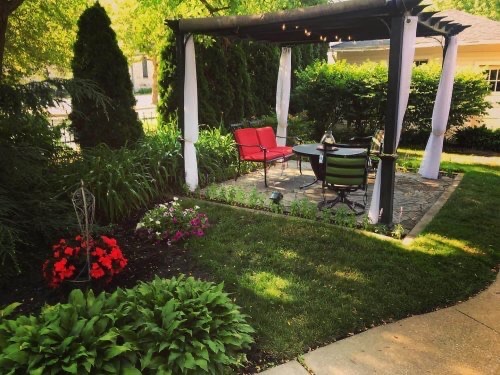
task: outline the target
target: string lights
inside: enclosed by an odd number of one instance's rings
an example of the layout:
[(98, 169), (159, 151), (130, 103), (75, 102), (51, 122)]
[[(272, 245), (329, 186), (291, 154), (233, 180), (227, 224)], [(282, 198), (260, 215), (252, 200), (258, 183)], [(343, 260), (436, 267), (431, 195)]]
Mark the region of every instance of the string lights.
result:
[[(304, 33), (307, 37), (315, 37), (317, 36), (321, 42), (325, 42), (329, 41), (329, 39), (333, 41), (342, 42), (342, 39), (355, 42), (353, 37), (350, 35), (348, 35), (343, 38), (342, 36), (336, 35), (330, 37), (330, 38), (326, 35), (321, 34), (314, 32), (310, 29), (304, 27), (304, 28), (298, 25), (294, 25), (294, 27), (292, 26), (291, 28), (296, 30), (303, 29)], [(281, 26), (282, 31), (287, 31), (289, 28), (284, 22)]]

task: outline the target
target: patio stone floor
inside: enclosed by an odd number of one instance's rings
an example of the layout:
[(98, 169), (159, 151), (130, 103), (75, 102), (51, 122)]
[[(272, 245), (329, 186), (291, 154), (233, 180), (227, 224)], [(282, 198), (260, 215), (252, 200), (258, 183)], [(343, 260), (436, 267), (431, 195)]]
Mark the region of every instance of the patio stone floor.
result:
[[(263, 169), (239, 177), (237, 181), (231, 180), (222, 183), (223, 186), (235, 186), (248, 191), (255, 189), (269, 197), (273, 191), (280, 191), (283, 195), (282, 204), (287, 208), (293, 200), (306, 198), (318, 203), (324, 199), (322, 191), (321, 181), (303, 189), (299, 188), (305, 184), (314, 181), (314, 174), (308, 162), (302, 162), (302, 176), (295, 160), (291, 160), (286, 163), (273, 165), (268, 171), (268, 189), (264, 185)], [(438, 199), (453, 183), (453, 178), (444, 176), (436, 180), (425, 179), (416, 173), (405, 173), (397, 172), (396, 177), (394, 209), (394, 223), (399, 223), (404, 227), (407, 234)], [(367, 208), (364, 213), (368, 213), (375, 175), (371, 173), (369, 177)], [(360, 191), (349, 194), (350, 199), (362, 203), (363, 195)], [(326, 189), (326, 199), (334, 199), (336, 193)], [(361, 221), (364, 215), (359, 215), (357, 220)], [(344, 206), (338, 203), (334, 208)]]

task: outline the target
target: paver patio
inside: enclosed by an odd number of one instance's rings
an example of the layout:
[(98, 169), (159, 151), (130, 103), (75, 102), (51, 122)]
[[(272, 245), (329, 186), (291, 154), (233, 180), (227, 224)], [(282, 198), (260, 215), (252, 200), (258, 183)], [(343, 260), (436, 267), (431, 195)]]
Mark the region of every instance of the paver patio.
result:
[[(283, 193), (283, 205), (288, 208), (293, 200), (306, 198), (313, 202), (319, 202), (323, 200), (321, 181), (302, 189), (300, 187), (314, 180), (314, 174), (308, 162), (302, 162), (302, 173), (301, 175), (296, 160), (291, 160), (286, 163), (273, 165), (268, 171), (268, 189), (264, 185), (263, 169), (239, 177), (236, 181), (230, 180), (221, 184), (225, 186), (235, 186), (249, 191), (255, 189), (269, 197), (274, 190)], [(426, 179), (415, 173), (405, 173), (397, 172), (396, 177), (394, 203), (394, 223), (400, 223), (408, 233), (447, 189), (452, 188), (453, 178), (444, 176), (437, 180)], [(368, 213), (374, 182), (374, 173), (370, 173), (369, 178), (367, 206), (364, 213)], [(363, 202), (363, 193), (359, 191), (350, 194), (349, 198), (354, 201)], [(326, 199), (332, 199), (336, 196), (332, 190), (326, 190)], [(347, 206), (339, 204), (335, 207)]]

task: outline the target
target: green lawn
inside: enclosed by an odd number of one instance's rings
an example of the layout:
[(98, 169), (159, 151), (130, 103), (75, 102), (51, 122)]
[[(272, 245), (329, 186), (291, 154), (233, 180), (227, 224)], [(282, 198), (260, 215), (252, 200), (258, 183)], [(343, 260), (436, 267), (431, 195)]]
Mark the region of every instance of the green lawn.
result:
[(200, 265), (210, 273), (215, 281), (224, 281), (226, 290), (232, 293), (236, 301), (251, 318), (251, 323), (257, 332), (257, 347), (278, 357), (289, 358), (304, 353), (307, 349), (387, 321), (425, 312), (457, 302), (485, 288), (497, 275), (492, 270), (500, 262), (499, 241), (496, 235), (500, 221), (500, 171), (498, 167), (460, 164), (460, 169), (466, 172), (463, 181), (439, 214), (410, 247), (405, 247), (398, 241), (378, 239), (360, 232), (291, 217), (273, 216), (194, 200), (208, 215), (213, 225), (206, 237), (190, 241), (189, 246)]

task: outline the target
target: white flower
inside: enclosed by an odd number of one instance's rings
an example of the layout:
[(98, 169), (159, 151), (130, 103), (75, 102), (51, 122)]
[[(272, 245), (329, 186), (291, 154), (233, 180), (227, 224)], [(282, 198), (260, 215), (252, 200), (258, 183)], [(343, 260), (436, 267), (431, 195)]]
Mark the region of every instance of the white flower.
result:
[(152, 222), (153, 220), (153, 218), (149, 218), (149, 221)]
[(154, 222), (158, 225), (160, 225), (160, 221), (158, 220), (157, 220)]
[(196, 205), (194, 207), (195, 211), (196, 210), (200, 209), (200, 207)]
[(175, 201), (178, 201), (178, 197), (173, 197), (174, 202)]
[(136, 227), (136, 230), (143, 228), (144, 224), (141, 222), (139, 222)]
[(158, 238), (161, 234), (161, 232), (156, 232), (156, 236), (158, 236)]

